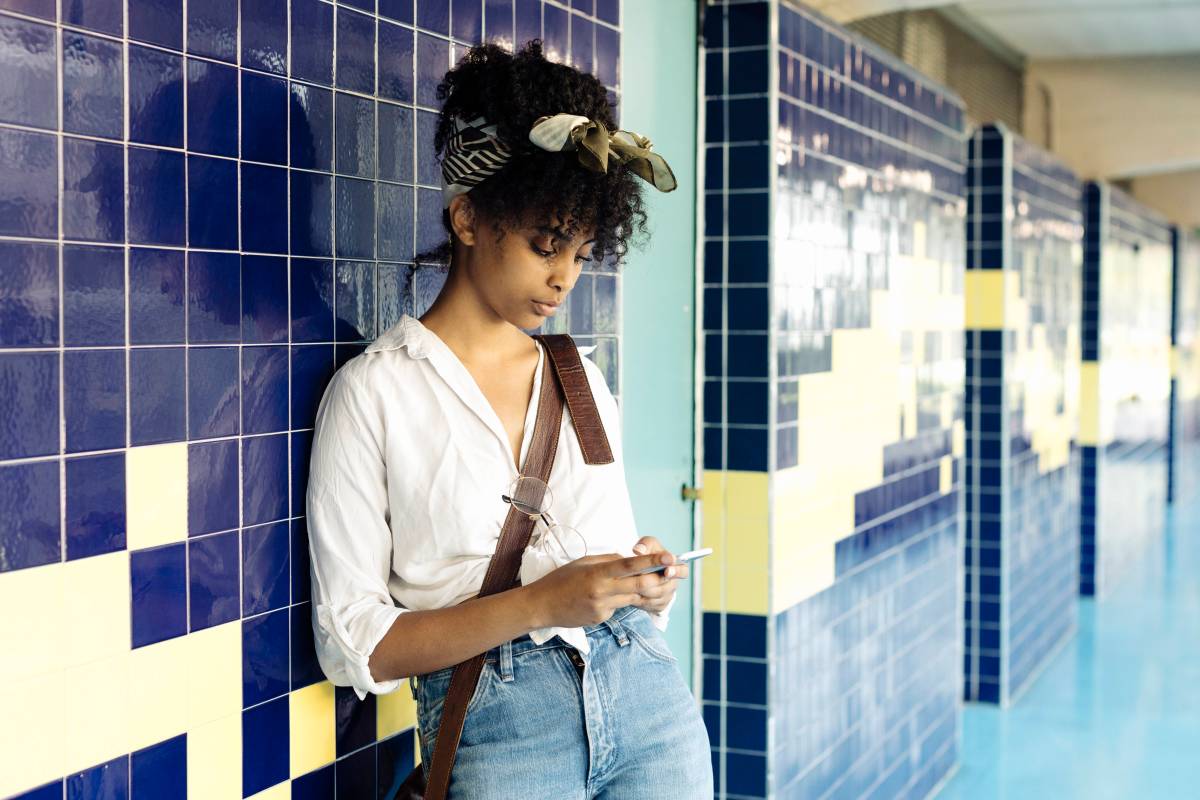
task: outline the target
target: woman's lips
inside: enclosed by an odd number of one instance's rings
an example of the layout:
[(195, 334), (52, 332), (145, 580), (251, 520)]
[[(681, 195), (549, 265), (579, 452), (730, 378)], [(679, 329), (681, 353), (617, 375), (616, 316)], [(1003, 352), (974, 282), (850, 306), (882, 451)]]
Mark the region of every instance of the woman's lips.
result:
[(554, 316), (557, 310), (558, 306), (545, 304), (538, 301), (533, 301), (533, 304), (538, 314), (547, 317)]

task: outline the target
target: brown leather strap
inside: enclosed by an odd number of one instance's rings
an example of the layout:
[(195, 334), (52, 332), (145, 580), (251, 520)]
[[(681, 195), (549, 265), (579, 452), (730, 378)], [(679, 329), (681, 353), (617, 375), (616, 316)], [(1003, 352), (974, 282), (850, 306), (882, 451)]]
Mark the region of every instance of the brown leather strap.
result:
[[(532, 475), (548, 483), (558, 444), (565, 397), (587, 463), (612, 463), (613, 457), (576, 346), (568, 334), (534, 336), (546, 347), (553, 370), (543, 370), (538, 410), (523, 475)], [(455, 666), (443, 705), (442, 718), (432, 757), (424, 797), (428, 800), (445, 800), (466, 714), (466, 709), (476, 689), (487, 654), (481, 653)], [(522, 556), (533, 529), (534, 521), (510, 505), (495, 553), (489, 563), (480, 592), (474, 599), (512, 588), (517, 580)]]
[(554, 371), (560, 384), (587, 464), (613, 464), (614, 458), (577, 347), (568, 334), (553, 334), (536, 336), (545, 346), (554, 364)]

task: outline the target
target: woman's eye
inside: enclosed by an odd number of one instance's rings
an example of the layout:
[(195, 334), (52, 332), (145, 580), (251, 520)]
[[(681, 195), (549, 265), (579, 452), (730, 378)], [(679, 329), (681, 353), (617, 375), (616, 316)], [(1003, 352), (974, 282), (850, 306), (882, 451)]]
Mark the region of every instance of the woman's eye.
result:
[(543, 257), (550, 257), (555, 253), (551, 250), (544, 250), (536, 245), (537, 244), (532, 244), (531, 246), (534, 252)]
[(578, 255), (575, 260), (582, 263), (591, 263), (594, 259), (589, 256)]

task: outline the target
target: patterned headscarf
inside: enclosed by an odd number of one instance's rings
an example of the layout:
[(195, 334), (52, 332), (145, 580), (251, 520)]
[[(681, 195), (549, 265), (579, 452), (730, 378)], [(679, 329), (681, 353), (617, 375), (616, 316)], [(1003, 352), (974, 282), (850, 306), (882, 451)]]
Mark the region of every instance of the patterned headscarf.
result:
[[(539, 118), (530, 129), (529, 140), (533, 145), (550, 152), (576, 150), (581, 165), (593, 171), (606, 172), (610, 156), (664, 193), (674, 190), (677, 185), (672, 171), (661, 155), (651, 151), (652, 142), (647, 138), (626, 130), (609, 131), (602, 123), (584, 116), (563, 113)], [(454, 116), (454, 132), (448, 142), (442, 164), (442, 191), (444, 207), (448, 207), (453, 197), (466, 192), (502, 169), (514, 154), (514, 150), (498, 138), (496, 125), (480, 117), (468, 121)]]

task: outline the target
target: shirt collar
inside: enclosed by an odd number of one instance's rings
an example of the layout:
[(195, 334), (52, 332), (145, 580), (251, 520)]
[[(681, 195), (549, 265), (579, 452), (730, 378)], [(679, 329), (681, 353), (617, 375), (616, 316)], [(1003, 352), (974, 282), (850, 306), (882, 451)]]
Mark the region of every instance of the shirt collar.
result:
[(430, 337), (434, 335), (416, 318), (408, 314), (403, 314), (400, 320), (387, 329), (366, 348), (365, 352), (369, 353), (406, 347), (412, 358), (427, 358), (432, 344)]

